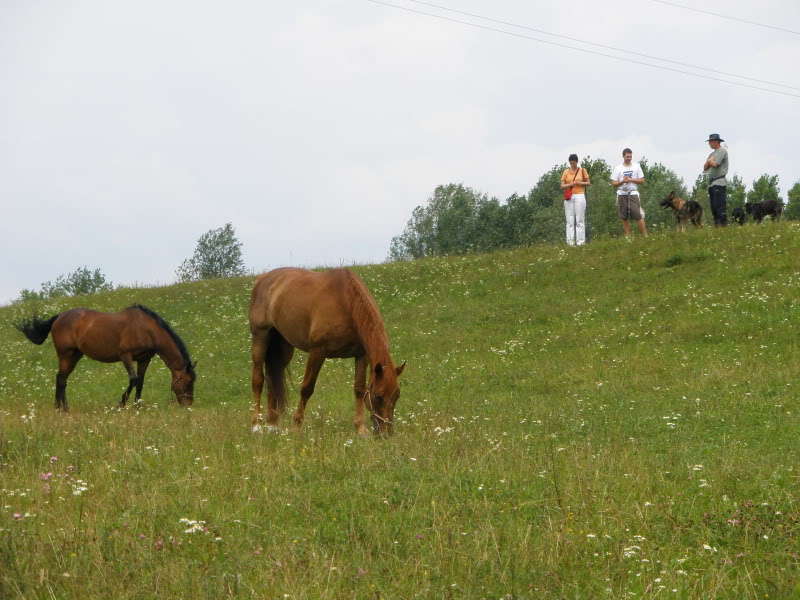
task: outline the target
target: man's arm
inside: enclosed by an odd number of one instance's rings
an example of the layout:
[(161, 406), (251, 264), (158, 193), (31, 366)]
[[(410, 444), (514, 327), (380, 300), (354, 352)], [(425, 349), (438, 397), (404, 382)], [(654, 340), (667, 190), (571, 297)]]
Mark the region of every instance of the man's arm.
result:
[(638, 185), (644, 184), (645, 180), (643, 171), (637, 163), (635, 173), (640, 176), (635, 178), (633, 177), (627, 177), (628, 181)]

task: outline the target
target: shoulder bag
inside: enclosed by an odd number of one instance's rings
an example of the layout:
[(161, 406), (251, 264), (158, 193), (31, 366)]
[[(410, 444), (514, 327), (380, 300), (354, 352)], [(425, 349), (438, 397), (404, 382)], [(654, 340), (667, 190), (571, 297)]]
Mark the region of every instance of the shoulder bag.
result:
[[(572, 188), (571, 187), (569, 188), (565, 188), (563, 191), (565, 201), (566, 200), (570, 200), (573, 194)], [(574, 183), (578, 173), (582, 171), (584, 169), (580, 168), (576, 171), (576, 172), (573, 178), (572, 183)]]

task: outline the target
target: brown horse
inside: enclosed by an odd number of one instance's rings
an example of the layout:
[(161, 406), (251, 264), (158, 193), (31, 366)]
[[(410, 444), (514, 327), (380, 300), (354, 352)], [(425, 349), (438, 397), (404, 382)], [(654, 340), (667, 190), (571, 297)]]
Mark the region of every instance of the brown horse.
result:
[[(294, 421), (298, 427), (302, 424), (306, 404), (313, 391), (320, 370), (326, 358), (354, 358), (355, 426), (360, 436), (367, 433), (364, 423), (364, 404), (370, 409), (375, 433), (392, 433), (394, 407), (400, 395), (398, 379), (405, 365), (395, 368), (390, 354), (386, 331), (378, 307), (363, 281), (348, 269), (335, 269), (325, 272), (314, 272), (296, 268), (282, 268), (268, 272), (257, 279), (251, 294), (249, 320), (252, 337), (252, 386), (254, 401), (253, 431), (260, 430), (260, 402), (266, 371), (268, 404), (267, 423), (272, 428), (278, 424), (279, 413), (286, 405), (285, 372), (296, 348), (309, 353)], [(370, 383), (366, 386), (366, 370), (370, 367)]]
[[(134, 305), (118, 313), (105, 313), (82, 308), (72, 309), (43, 321), (35, 316), (14, 325), (32, 342), (40, 346), (51, 333), (59, 362), (56, 381), (55, 406), (68, 412), (66, 393), (67, 379), (80, 359), (85, 355), (95, 360), (109, 363), (121, 361), (129, 374), (129, 384), (121, 399), (120, 405), (125, 406), (132, 388), (136, 387), (135, 403), (140, 403), (145, 373), (152, 357), (157, 353), (172, 372), (171, 388), (181, 406), (192, 406), (195, 376), (194, 364), (190, 359), (186, 346), (166, 321), (153, 311), (141, 305)], [(133, 368), (134, 360), (137, 364), (137, 372)]]

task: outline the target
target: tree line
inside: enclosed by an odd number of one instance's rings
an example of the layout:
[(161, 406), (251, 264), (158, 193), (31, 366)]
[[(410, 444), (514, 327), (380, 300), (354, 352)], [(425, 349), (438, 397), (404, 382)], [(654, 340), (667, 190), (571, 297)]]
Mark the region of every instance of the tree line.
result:
[[(208, 279), (239, 276), (246, 273), (241, 251), (242, 244), (238, 239), (231, 223), (226, 223), (223, 227), (209, 230), (199, 238), (193, 255), (182, 262), (175, 271), (176, 282), (186, 282)], [(21, 302), (29, 300), (45, 300), (58, 297), (84, 295), (113, 290), (114, 286), (100, 269), (90, 270), (84, 266), (66, 275), (59, 275), (54, 282), (48, 281), (41, 284), (40, 290), (23, 289), (15, 302)]]
[[(562, 242), (564, 237), (564, 220), (563, 195), (560, 186), (561, 175), (568, 164), (559, 164), (543, 174), (533, 188), (525, 195), (513, 194), (503, 201), (461, 184), (438, 185), (425, 204), (414, 208), (403, 232), (392, 239), (388, 257), (390, 261), (475, 252), (486, 252), (529, 244)], [(638, 161), (644, 172), (645, 184), (640, 186), (646, 221), (650, 230), (673, 226), (673, 213), (658, 205), (673, 189), (679, 196), (700, 202), (710, 225), (710, 210), (705, 175), (699, 175), (690, 191), (676, 172), (657, 162), (650, 164), (646, 157)], [(603, 236), (621, 235), (622, 229), (616, 211), (614, 187), (607, 185), (613, 168), (603, 160), (586, 157), (580, 166), (587, 170), (593, 185), (587, 189), (587, 239)], [(778, 176), (764, 174), (754, 181), (749, 191), (739, 175), (731, 177), (728, 184), (728, 213), (748, 202), (758, 202), (770, 199), (781, 201)], [(783, 218), (800, 219), (800, 180), (788, 192), (789, 202)]]

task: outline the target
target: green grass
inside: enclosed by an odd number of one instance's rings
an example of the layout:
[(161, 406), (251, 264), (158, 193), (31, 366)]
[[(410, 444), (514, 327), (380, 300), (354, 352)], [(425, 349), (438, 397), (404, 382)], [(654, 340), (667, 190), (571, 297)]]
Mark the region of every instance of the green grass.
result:
[[(800, 400), (800, 228), (791, 222), (759, 226), (660, 234), (646, 238), (601, 240), (581, 248), (542, 246), (500, 253), (356, 268), (381, 306), (396, 361), (408, 360), (392, 439), (359, 439), (353, 434), (352, 361), (326, 362), (300, 433), (288, 426), (281, 434), (250, 434), (249, 349), (246, 309), (252, 277), (136, 290), (0, 308), (0, 598), (362, 598), (529, 599), (658, 598), (800, 598)], [(69, 381), (70, 415), (57, 414), (53, 407), (55, 359), (51, 341), (35, 347), (8, 325), (35, 310), (48, 315), (77, 305), (116, 311), (135, 302), (147, 304), (171, 322), (199, 363), (194, 408), (184, 411), (171, 399), (167, 369), (157, 359), (149, 369), (142, 410), (115, 408), (127, 379), (121, 366), (82, 361)], [(305, 355), (297, 354), (292, 368), (292, 403), (296, 402)]]

